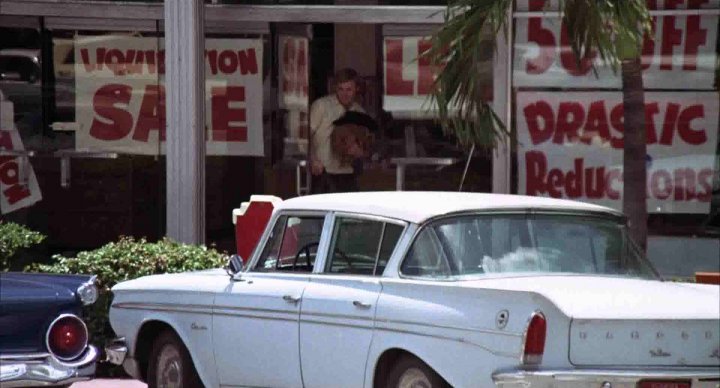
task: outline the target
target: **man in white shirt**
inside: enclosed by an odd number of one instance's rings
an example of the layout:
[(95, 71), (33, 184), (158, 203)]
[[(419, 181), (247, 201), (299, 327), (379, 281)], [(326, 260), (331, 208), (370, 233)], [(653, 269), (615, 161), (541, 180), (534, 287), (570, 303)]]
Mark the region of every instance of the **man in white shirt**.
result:
[(313, 180), (313, 192), (332, 192), (357, 191), (357, 186), (351, 163), (346, 162), (332, 149), (331, 136), (334, 127), (333, 122), (340, 118), (348, 111), (364, 112), (363, 108), (355, 101), (357, 90), (357, 72), (352, 69), (346, 68), (338, 71), (335, 75), (334, 81), (335, 85), (335, 93), (319, 98), (310, 107), (310, 122), (311, 150), (310, 157)]

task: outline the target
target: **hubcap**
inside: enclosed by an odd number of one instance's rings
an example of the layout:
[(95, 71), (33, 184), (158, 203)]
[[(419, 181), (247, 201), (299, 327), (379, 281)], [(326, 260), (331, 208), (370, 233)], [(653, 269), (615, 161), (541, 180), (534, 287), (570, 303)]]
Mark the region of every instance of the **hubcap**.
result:
[(165, 345), (162, 349), (158, 358), (156, 382), (157, 387), (162, 388), (182, 388), (182, 364), (179, 352), (173, 345)]
[(417, 368), (410, 368), (405, 371), (401, 376), (398, 383), (398, 388), (431, 388), (432, 385), (428, 378), (423, 371)]

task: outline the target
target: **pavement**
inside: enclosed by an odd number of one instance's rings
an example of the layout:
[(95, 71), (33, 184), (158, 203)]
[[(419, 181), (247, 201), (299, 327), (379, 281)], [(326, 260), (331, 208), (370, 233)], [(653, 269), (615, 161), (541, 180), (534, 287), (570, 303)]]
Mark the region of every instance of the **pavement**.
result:
[(147, 388), (147, 385), (137, 380), (123, 379), (95, 379), (88, 381), (75, 383), (71, 385), (71, 388)]

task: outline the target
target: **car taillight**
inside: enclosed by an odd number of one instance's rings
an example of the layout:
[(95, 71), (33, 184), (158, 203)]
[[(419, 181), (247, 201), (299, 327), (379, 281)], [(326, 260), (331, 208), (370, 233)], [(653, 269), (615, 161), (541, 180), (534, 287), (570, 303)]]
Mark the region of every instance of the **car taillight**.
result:
[(536, 365), (541, 362), (544, 351), (547, 327), (546, 319), (541, 312), (535, 312), (531, 317), (526, 332), (522, 360), (523, 364), (530, 365)]
[(57, 359), (65, 361), (72, 360), (80, 355), (86, 347), (88, 342), (88, 331), (83, 321), (75, 315), (69, 314), (62, 314), (52, 322), (48, 330), (46, 340), (48, 349)]

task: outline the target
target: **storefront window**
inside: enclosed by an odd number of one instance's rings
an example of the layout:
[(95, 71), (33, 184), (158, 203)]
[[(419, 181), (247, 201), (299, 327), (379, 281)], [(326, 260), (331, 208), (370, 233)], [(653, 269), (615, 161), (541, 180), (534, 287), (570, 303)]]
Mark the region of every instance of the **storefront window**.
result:
[[(704, 12), (718, 9), (718, 1), (690, 2), (694, 6), (700, 5), (698, 12), (688, 13), (677, 1), (648, 1), (653, 13), (654, 39), (646, 39), (643, 46), (642, 59), (647, 141), (647, 203), (649, 235), (648, 254), (665, 275), (690, 276), (697, 270), (717, 271), (720, 266), (720, 239), (717, 234), (719, 228), (720, 190), (718, 179), (718, 128), (719, 108), (717, 70), (718, 52), (718, 17), (716, 12)], [(522, 194), (574, 199), (622, 209), (623, 125), (623, 100), (620, 72), (615, 72), (598, 58), (578, 62), (569, 47), (564, 27), (557, 16), (536, 17), (528, 12), (557, 9), (556, 1), (519, 1), (514, 21), (513, 90), (515, 123), (519, 139), (517, 151), (517, 191)]]

